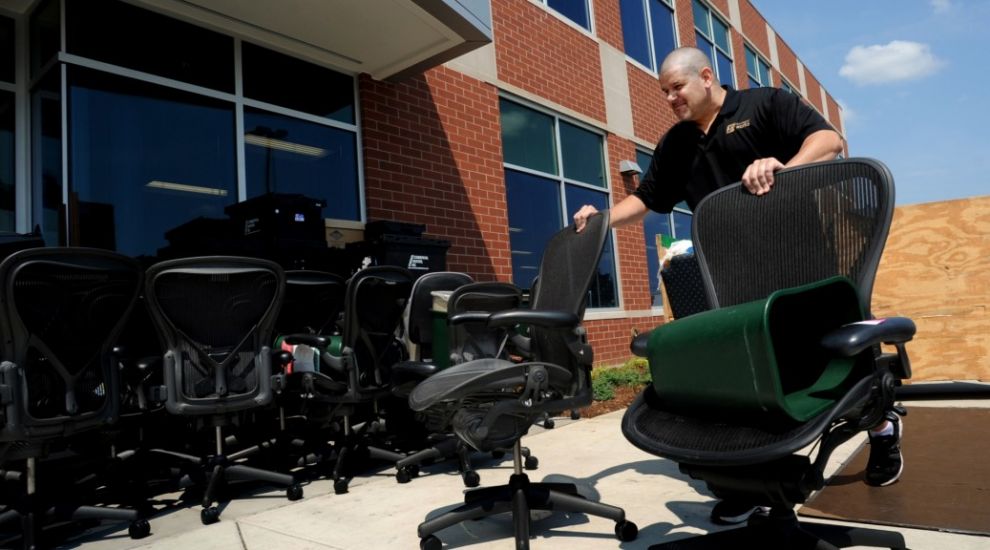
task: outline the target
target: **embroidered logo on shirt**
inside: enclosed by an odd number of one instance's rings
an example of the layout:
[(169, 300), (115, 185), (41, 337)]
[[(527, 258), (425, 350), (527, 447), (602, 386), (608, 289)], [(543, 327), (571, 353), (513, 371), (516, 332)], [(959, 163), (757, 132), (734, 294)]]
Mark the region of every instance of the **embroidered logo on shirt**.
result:
[(743, 121), (731, 123), (726, 126), (725, 134), (730, 134), (738, 130), (746, 128), (750, 126), (750, 119), (748, 119)]

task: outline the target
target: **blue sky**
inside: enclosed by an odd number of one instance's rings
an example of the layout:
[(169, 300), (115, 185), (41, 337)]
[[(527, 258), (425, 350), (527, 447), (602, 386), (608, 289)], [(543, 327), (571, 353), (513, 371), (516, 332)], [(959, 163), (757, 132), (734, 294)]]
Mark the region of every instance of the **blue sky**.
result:
[(752, 0), (754, 5), (843, 108), (850, 155), (872, 157), (885, 162), (894, 174), (898, 205), (990, 195), (990, 55), (990, 0), (830, 0), (826, 1)]

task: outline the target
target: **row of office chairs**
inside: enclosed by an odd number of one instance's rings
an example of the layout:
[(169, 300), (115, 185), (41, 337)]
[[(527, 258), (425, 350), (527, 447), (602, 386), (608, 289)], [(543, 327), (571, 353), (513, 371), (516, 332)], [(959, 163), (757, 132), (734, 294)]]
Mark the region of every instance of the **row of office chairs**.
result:
[[(422, 461), (456, 456), (467, 486), (478, 485), (469, 453), (514, 451), (514, 471), (507, 484), (466, 491), (463, 505), (420, 524), (421, 549), (443, 548), (437, 533), (458, 523), (501, 513), (511, 513), (516, 549), (529, 548), (531, 510), (571, 511), (609, 518), (622, 542), (637, 538), (638, 530), (619, 507), (584, 499), (573, 484), (531, 482), (524, 471), (522, 437), (548, 414), (588, 406), (593, 352), (581, 325), (587, 292), (609, 231), (606, 212), (579, 234), (566, 227), (548, 242), (529, 308), (519, 308), (520, 294), (508, 284), (474, 283), (458, 273), (414, 279), (404, 268), (369, 267), (345, 282), (322, 273), (284, 272), (272, 262), (239, 258), (197, 258), (164, 262), (142, 272), (133, 261), (103, 251), (48, 249), (18, 253), (0, 265), (4, 339), (0, 369), (0, 481), (4, 487), (0, 523), (21, 520), (26, 548), (40, 541), (40, 523), (54, 510), (77, 519), (102, 515), (131, 521), (131, 536), (147, 535), (146, 511), (147, 480), (161, 476), (168, 487), (202, 484), (203, 523), (219, 520), (218, 502), (229, 480), (254, 479), (285, 488), (290, 500), (303, 497), (297, 478), (301, 465), (328, 469), (338, 494), (369, 458), (395, 463), (400, 481), (411, 479)], [(758, 547), (810, 548), (862, 539), (903, 546), (903, 541), (857, 530), (813, 529), (798, 525), (791, 509), (822, 485), (822, 471), (832, 449), (889, 411), (896, 382), (911, 375), (904, 345), (914, 332), (909, 319), (843, 326), (812, 342), (803, 327), (789, 327), (791, 369), (824, 354), (848, 359), (855, 365), (843, 382), (829, 389), (830, 405), (805, 420), (783, 423), (714, 406), (690, 407), (661, 387), (649, 386), (627, 412), (622, 426), (628, 440), (646, 451), (678, 462), (686, 473), (705, 481), (715, 494), (773, 506), (769, 522), (703, 541), (675, 541), (668, 548), (732, 547), (740, 537)], [(780, 172), (773, 194), (753, 198), (736, 185), (711, 195), (695, 212), (694, 239), (709, 306), (715, 311), (765, 297), (778, 290), (839, 275), (850, 278), (863, 312), (868, 316), (872, 282), (889, 226), (893, 200), (892, 178), (879, 162), (852, 160)], [(130, 348), (120, 332), (141, 291), (161, 348), (149, 355)], [(116, 476), (98, 472), (107, 483), (88, 492), (92, 477), (38, 466), (64, 453), (113, 461)], [(425, 306), (437, 290), (449, 290), (447, 352)], [(649, 356), (654, 372), (665, 361), (660, 339), (645, 335), (633, 342), (633, 352)], [(54, 497), (48, 471), (79, 490), (79, 504)], [(151, 428), (176, 421), (204, 436), (200, 439)], [(817, 440), (821, 447), (814, 462), (796, 453)], [(897, 354), (878, 354), (881, 341), (896, 344)], [(85, 505), (87, 500), (124, 505), (106, 509)], [(743, 230), (762, 234), (742, 243), (735, 237)], [(106, 438), (79, 437), (100, 430)]]

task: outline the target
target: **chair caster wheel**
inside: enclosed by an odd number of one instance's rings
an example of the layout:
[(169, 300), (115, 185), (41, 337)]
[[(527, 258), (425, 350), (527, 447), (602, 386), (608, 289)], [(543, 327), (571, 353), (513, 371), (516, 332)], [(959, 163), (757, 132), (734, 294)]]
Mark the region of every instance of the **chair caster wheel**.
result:
[(431, 535), (421, 539), (420, 544), (420, 550), (442, 550), (442, 542), (435, 536)]
[(534, 470), (538, 468), (539, 461), (537, 457), (531, 455), (526, 457), (524, 463), (524, 468), (527, 470)]
[(335, 494), (346, 494), (348, 491), (348, 482), (343, 479), (334, 480), (333, 487)]
[(580, 411), (575, 409), (576, 410), (572, 410), (570, 414), (570, 418), (573, 420), (579, 420), (581, 417), (581, 413)]
[(548, 430), (553, 429), (555, 426), (555, 421), (550, 418), (546, 418), (543, 423), (543, 427)]
[(297, 484), (293, 484), (287, 488), (286, 495), (289, 501), (294, 501), (301, 500), (304, 495), (304, 491), (302, 487)]
[(150, 523), (146, 520), (140, 519), (131, 523), (128, 528), (128, 533), (131, 539), (140, 539), (146, 537), (150, 534), (151, 530)]
[(638, 527), (632, 522), (624, 520), (624, 521), (616, 523), (615, 528), (615, 534), (618, 539), (623, 542), (627, 542), (635, 540), (638, 535)]
[(412, 465), (408, 466), (401, 467), (397, 470), (396, 477), (397, 482), (401, 484), (407, 483), (419, 475), (419, 466)]
[(501, 460), (505, 455), (505, 451), (501, 450), (495, 450), (490, 452), (493, 459), (497, 460)]
[(220, 509), (214, 506), (212, 507), (204, 508), (201, 512), (201, 521), (203, 525), (209, 525), (218, 522), (220, 518)]
[(475, 471), (471, 470), (462, 473), (462, 477), (465, 487), (472, 488), (480, 486), (480, 475)]

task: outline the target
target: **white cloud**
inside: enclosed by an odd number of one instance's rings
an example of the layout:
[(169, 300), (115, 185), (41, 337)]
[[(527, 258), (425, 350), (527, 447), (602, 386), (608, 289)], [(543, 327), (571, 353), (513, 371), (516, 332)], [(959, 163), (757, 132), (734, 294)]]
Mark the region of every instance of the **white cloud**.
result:
[(951, 0), (930, 0), (930, 4), (936, 13), (943, 13), (948, 11), (951, 7)]
[(929, 45), (916, 42), (895, 40), (885, 45), (855, 46), (846, 54), (845, 63), (840, 69), (839, 74), (860, 85), (872, 85), (911, 80), (926, 77), (938, 71), (945, 64), (931, 52)]

